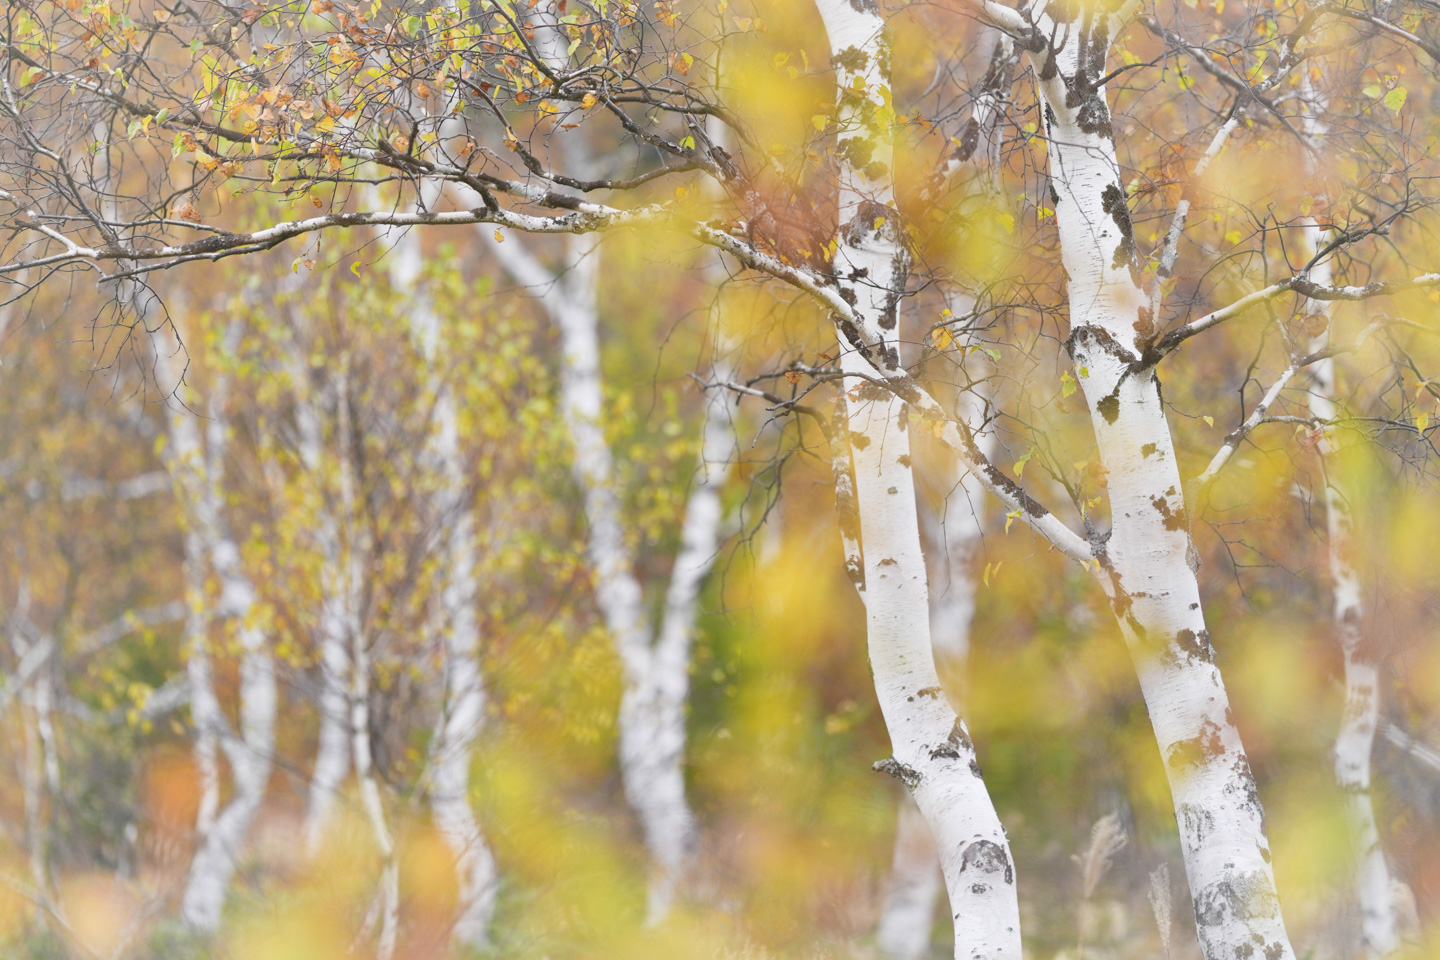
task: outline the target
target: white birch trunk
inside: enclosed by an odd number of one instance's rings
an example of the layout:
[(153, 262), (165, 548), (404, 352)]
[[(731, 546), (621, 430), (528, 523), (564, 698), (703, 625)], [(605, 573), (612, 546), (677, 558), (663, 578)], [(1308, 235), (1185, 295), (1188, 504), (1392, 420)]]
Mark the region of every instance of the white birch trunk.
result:
[[(1285, 960), (1294, 958), (1276, 895), (1263, 811), (1206, 630), (1181, 483), (1154, 367), (1142, 360), (1157, 329), (1141, 287), (1134, 238), (1116, 156), (1103, 78), (1111, 38), (1124, 24), (1121, 16), (1087, 6), (1052, 4), (1019, 12), (1036, 26), (1031, 57), (1038, 76), (1048, 136), (1051, 185), (1069, 290), (1072, 353), (1090, 409), (1101, 459), (1106, 469), (1113, 527), (1107, 543), (1095, 545), (1112, 606), (1131, 651), (1172, 790), (1200, 941), (1207, 960), (1252, 956)], [(1066, 11), (1069, 21), (1053, 22), (1051, 11)]]
[[(546, 270), (514, 238), (489, 244), (503, 267), (516, 282), (535, 291), (560, 334), (562, 410), (575, 453), (573, 470), (583, 498), (588, 527), (587, 552), (594, 571), (596, 600), (622, 661), (625, 678), (618, 718), (620, 770), (628, 801), (640, 822), (653, 868), (647, 896), (647, 924), (657, 923), (668, 913), (685, 878), (696, 843), (696, 824), (684, 792), (685, 710), (689, 689), (689, 656), (700, 589), (716, 552), (721, 516), (720, 494), (734, 447), (723, 390), (708, 398), (700, 463), (686, 507), (681, 543), (668, 586), (659, 633), (650, 624), (626, 533), (614, 479), (613, 458), (602, 426), (603, 392), (599, 345), (598, 289), (599, 237), (592, 234), (566, 237), (566, 251), (558, 274)], [(567, 65), (566, 38), (535, 16), (542, 54), (556, 68)], [(559, 142), (564, 155), (575, 168), (588, 167), (592, 160), (582, 140), (572, 134)], [(725, 347), (717, 349), (715, 380), (729, 380)], [(714, 139), (724, 133), (713, 124), (706, 124)]]
[[(1391, 878), (1378, 831), (1370, 789), (1372, 748), (1379, 719), (1379, 671), (1372, 643), (1367, 643), (1362, 627), (1364, 615), (1361, 584), (1351, 560), (1353, 520), (1349, 502), (1335, 475), (1335, 444), (1329, 429), (1315, 449), (1322, 461), (1327, 532), (1326, 545), (1333, 600), (1333, 618), (1344, 660), (1345, 704), (1334, 748), (1335, 775), (1345, 798), (1356, 865), (1355, 886), (1360, 911), (1362, 944), (1368, 957), (1378, 958), (1394, 953), (1400, 946), (1395, 914), (1391, 904)], [(1307, 70), (1301, 78), (1302, 131), (1309, 142), (1311, 174), (1324, 147), (1327, 130), (1323, 117), (1328, 105), (1325, 95), (1316, 89)], [(1328, 423), (1337, 417), (1335, 358), (1328, 357), (1311, 365), (1308, 404), (1311, 416)], [(1313, 301), (1310, 309), (1325, 320), (1325, 330), (1310, 340), (1308, 350), (1312, 354), (1330, 347), (1331, 302)], [(1304, 231), (1304, 243), (1312, 255), (1326, 244), (1326, 231), (1312, 220)], [(1332, 263), (1327, 257), (1312, 268), (1309, 279), (1325, 286), (1333, 282)]]
[[(975, 560), (984, 534), (979, 511), (985, 494), (976, 477), (958, 464), (938, 505), (927, 504), (923, 491), (917, 491), (922, 538), (926, 556), (929, 588), (929, 617), (932, 647), (951, 703), (962, 713), (966, 702), (966, 669), (976, 593)], [(917, 960), (928, 948), (942, 878), (934, 838), (920, 813), (907, 798), (900, 808), (891, 870), (877, 930), (877, 944), (893, 960)], [(994, 434), (978, 432), (983, 420), (983, 399), (968, 391), (960, 395), (957, 413), (976, 434), (976, 444), (988, 458), (994, 445)]]
[[(233, 798), (212, 819), (194, 855), (182, 903), (182, 918), (195, 929), (208, 933), (217, 929), (245, 838), (264, 800), (272, 768), (277, 697), (274, 667), (262, 632), (249, 621), (257, 596), (242, 566), (240, 551), (225, 523), (219, 473), (222, 469), (227, 429), (217, 390), (209, 409), (208, 456), (194, 414), (173, 402), (168, 406), (169, 432), (167, 457), (187, 514), (187, 523), (194, 531), (221, 589), (215, 612), (216, 619), (233, 620), (242, 654), (240, 669), (240, 727), (238, 739), (224, 738), (234, 789)], [(204, 658), (199, 666), (191, 649), (192, 708), (199, 702), (202, 716), (196, 722), (213, 728), (220, 715)], [(156, 370), (164, 388), (179, 384), (178, 343), (157, 343)]]
[[(700, 465), (686, 507), (681, 546), (673, 569), (658, 637), (653, 635), (625, 533), (619, 496), (615, 488), (613, 458), (601, 424), (603, 401), (597, 311), (598, 237), (569, 236), (561, 274), (551, 274), (512, 238), (490, 247), (511, 278), (535, 292), (560, 334), (562, 410), (574, 451), (573, 471), (581, 491), (588, 525), (587, 552), (595, 576), (595, 596), (624, 668), (625, 684), (618, 717), (620, 769), (627, 800), (638, 816), (653, 866), (647, 898), (647, 923), (656, 923), (667, 914), (684, 879), (696, 840), (696, 825), (685, 794), (684, 767), (689, 654), (701, 583), (714, 559), (721, 516), (719, 495), (735, 445), (723, 395), (708, 397)], [(728, 379), (724, 347), (717, 350), (716, 378)]]
[[(219, 751), (225, 723), (213, 682), (213, 673), (207, 641), (204, 596), (207, 565), (204, 547), (198, 532), (188, 526), (183, 535), (184, 569), (186, 597), (185, 640), (187, 680), (192, 719), (195, 729), (195, 756), (200, 793), (196, 822), (197, 839), (203, 843), (213, 826), (220, 804), (220, 782)], [(174, 470), (187, 469), (177, 462)], [(175, 487), (181, 487), (177, 473)]]
[(441, 569), (436, 631), (444, 662), (445, 702), (433, 749), (429, 800), (435, 823), (455, 858), (459, 888), (452, 940), (473, 951), (488, 948), (498, 886), (495, 860), (470, 804), (470, 778), (474, 744), (484, 724), (486, 699), (479, 654), (480, 630), (477, 608), (476, 526), (460, 444), (457, 407), (454, 392), (437, 370), (446, 352), (442, 322), (419, 283), (423, 260), (418, 234), (413, 232), (400, 240), (392, 253), (391, 280), (396, 290), (413, 292), (415, 299), (410, 328), (418, 351), (429, 372), (429, 388), (435, 395), (432, 431), (427, 438), (427, 455), (440, 480), (434, 495), (434, 514), (441, 527)]
[(337, 584), (343, 635), (350, 643), (349, 729), (352, 758), (361, 799), (383, 865), (379, 895), (380, 934), (376, 954), (378, 960), (391, 960), (398, 937), (399, 909), (398, 866), (393, 838), (389, 829), (379, 785), (373, 773), (369, 703), (370, 663), (369, 636), (365, 626), (365, 562), (371, 541), (360, 517), (354, 472), (354, 433), (349, 413), (348, 358), (340, 358), (336, 385), (339, 524), (343, 534), (339, 569), (331, 579)]
[(9, 639), (16, 661), (15, 678), (20, 681), (19, 696), (23, 746), (21, 781), (30, 871), (36, 894), (36, 915), (43, 921), (48, 920), (43, 906), (51, 900), (48, 863), (48, 832), (43, 808), (45, 792), (45, 749), (40, 732), (33, 685), (46, 670), (54, 644), (38, 639), (34, 645), (23, 637), (19, 623), (28, 619), (30, 594), (28, 578), (22, 577)]
[[(307, 856), (313, 857), (319, 852), (343, 783), (350, 772), (351, 748), (348, 687), (350, 672), (343, 599), (343, 572), (339, 532), (336, 519), (330, 509), (322, 507), (317, 522), (316, 538), (321, 554), (321, 603), (316, 634), (320, 655), (321, 688), (319, 702), (320, 722), (316, 758), (309, 785), (303, 835)], [(323, 484), (323, 425), (316, 399), (303, 381), (297, 383), (296, 413), (300, 461), (317, 483)], [(291, 374), (299, 378), (307, 372), (297, 363)]]
[[(907, 277), (909, 259), (893, 209), (893, 137), (884, 109), (890, 51), (879, 10), (863, 0), (816, 0), (829, 38), (839, 90), (837, 155), (840, 159), (839, 232), (833, 266), (843, 293), (869, 331), (880, 331), (879, 343), (844, 325), (839, 328), (842, 370), (853, 375), (848, 427), (861, 541), (869, 655), (879, 703), (891, 738), (893, 757), (877, 766), (905, 782), (934, 836), (954, 918), (956, 960), (1017, 960), (1021, 955), (1020, 922), (1014, 868), (1005, 835), (982, 780), (968, 732), (941, 692), (931, 642), (926, 568), (917, 517), (906, 404), (890, 391), (863, 380), (898, 371), (897, 313)], [(863, 88), (867, 103), (862, 111), (855, 92)]]
[[(389, 830), (378, 783), (374, 775), (370, 744), (369, 683), (370, 664), (367, 635), (359, 621), (357, 612), (352, 606), (347, 625), (351, 640), (350, 731), (353, 760), (362, 803), (382, 862), (382, 872), (380, 890), (380, 932), (376, 955), (381, 960), (390, 960), (394, 953), (398, 935), (399, 915), (398, 866), (393, 838)], [(352, 601), (360, 586), (355, 579), (349, 584)], [(359, 563), (351, 560), (352, 576), (359, 577)]]
[(625, 534), (611, 453), (601, 423), (603, 400), (596, 304), (599, 242), (592, 236), (568, 238), (567, 274), (559, 281), (568, 292), (569, 308), (551, 314), (560, 329), (563, 360), (561, 372), (562, 408), (575, 451), (574, 472), (581, 489), (589, 528), (587, 549), (595, 577), (595, 595), (622, 661), (626, 681), (619, 709), (619, 761), (627, 800), (638, 815), (654, 870), (647, 899), (647, 920), (655, 923), (667, 913), (694, 843), (694, 820), (685, 796), (683, 716), (668, 715), (663, 690), (684, 690), (689, 677), (663, 678), (644, 607), (643, 590), (633, 571), (633, 559)]

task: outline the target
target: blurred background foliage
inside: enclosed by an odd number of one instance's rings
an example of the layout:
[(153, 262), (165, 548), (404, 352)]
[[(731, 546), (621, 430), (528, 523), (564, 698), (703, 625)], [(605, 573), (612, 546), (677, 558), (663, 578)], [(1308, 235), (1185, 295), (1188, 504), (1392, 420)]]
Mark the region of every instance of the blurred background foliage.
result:
[[(53, 641), (55, 770), (41, 810), (27, 809), (22, 770), (33, 758), (20, 698), (8, 698), (0, 754), (0, 953), (17, 957), (212, 957), (239, 960), (327, 960), (369, 950), (357, 937), (380, 863), (355, 795), (318, 859), (304, 858), (298, 838), (315, 732), (317, 563), (310, 532), (318, 504), (334, 500), (335, 474), (301, 465), (290, 426), (311, 372), (345, 367), (361, 450), (362, 523), (376, 543), (366, 563), (367, 623), (383, 640), (373, 668), (374, 753), (400, 855), (403, 957), (444, 957), (456, 893), (448, 853), (417, 799), (434, 718), (423, 698), (434, 652), (407, 642), (436, 586), (420, 502), (433, 480), (418, 459), (433, 391), (405, 327), (411, 293), (390, 288), (379, 246), (359, 230), (309, 246), (179, 271), (159, 288), (187, 343), (189, 392), (160, 396), (143, 346), (80, 275), (8, 310), (0, 355), (0, 605)], [(688, 902), (659, 928), (643, 927), (647, 861), (614, 764), (621, 669), (592, 599), (581, 509), (558, 412), (555, 335), (529, 297), (495, 272), (471, 234), (426, 232), (424, 285), (452, 340), (441, 375), (457, 393), (482, 561), (478, 576), (489, 721), (474, 762), (471, 798), (502, 870), (494, 955), (515, 958), (870, 957), (901, 791), (869, 766), (889, 752), (865, 661), (864, 610), (844, 574), (834, 517), (828, 450), (814, 426), (739, 403), (739, 465), (726, 490), (727, 541), (706, 589), (692, 664), (687, 777), (704, 844)], [(1016, 861), (1028, 954), (1037, 958), (1196, 958), (1170, 795), (1127, 652), (1099, 593), (1066, 560), (982, 502), (987, 532), (974, 575), (983, 580), (965, 677), (965, 713)], [(1343, 700), (1316, 500), (1321, 468), (1303, 429), (1277, 424), (1256, 435), (1207, 493), (1194, 523), (1207, 619), (1266, 808), (1279, 890), (1299, 954), (1314, 960), (1348, 957), (1356, 923), (1343, 804), (1329, 760)], [(164, 473), (165, 404), (186, 400), (198, 418), (218, 392), (232, 436), (225, 468), (227, 509), (262, 600), (258, 613), (283, 669), (276, 771), (217, 942), (194, 943), (172, 917), (193, 844), (198, 794), (187, 711), (164, 700), (184, 666), (180, 616), (163, 612), (183, 595), (180, 519)], [(752, 374), (813, 362), (833, 345), (828, 323), (811, 305), (745, 276), (714, 286), (693, 243), (673, 235), (625, 231), (604, 241), (601, 295), (606, 417), (640, 574), (654, 606), (676, 550), (704, 397), (693, 377), (713, 349), (715, 317), (743, 341), (739, 368)], [(1033, 480), (1059, 502), (1068, 497), (1042, 470), (1068, 478), (1103, 522), (1104, 485), (1084, 404), (1065, 390), (1063, 289), (1032, 91), (1016, 84), (998, 201), (962, 183), (938, 202), (908, 195), (920, 260), (984, 293), (975, 359), (931, 336), (950, 308), (936, 285), (906, 304), (915, 361), (937, 380), (987, 364), (1002, 404), (1000, 465)], [(1399, 370), (1393, 343), (1376, 338), (1343, 362), (1341, 388), (1356, 415), (1335, 464), (1353, 490), (1368, 631), (1381, 649), (1388, 723), (1421, 743), (1440, 744), (1439, 494), (1428, 435), (1392, 425), (1436, 414), (1424, 377)], [(1436, 83), (1396, 63), (1345, 62), (1350, 113), (1374, 113), (1382, 128), (1337, 129), (1328, 189), (1275, 174), (1299, 163), (1295, 143), (1247, 126), (1209, 171), (1190, 242), (1225, 254), (1214, 274), (1177, 280), (1197, 309), (1234, 299), (1285, 256), (1257, 226), (1257, 209), (1296, 211), (1319, 194), (1391, 190), (1436, 156)], [(803, 205), (824, 151), (812, 119), (832, 104), (812, 9), (782, 2), (732, 43), (732, 105), (787, 173), (762, 187)], [(1184, 476), (1196, 475), (1278, 369), (1277, 330), (1305, 322), (1276, 309), (1197, 340), (1162, 371)], [(1374, 759), (1380, 824), (1415, 957), (1440, 956), (1440, 771), (1381, 732)], [(1168, 83), (1113, 84), (1119, 140), (1141, 244), (1157, 242), (1200, 141), (1195, 107)], [(895, 17), (895, 102), (915, 103), (900, 150), (902, 192), (950, 146), (925, 99), (937, 71), (985, 61), (974, 28), (918, 3)], [(1402, 343), (1415, 371), (1440, 370), (1435, 294), (1337, 306), (1333, 326), (1351, 337), (1383, 314), (1425, 325)], [(1357, 275), (1440, 251), (1424, 222), (1402, 224)], [(1163, 942), (1148, 899), (1153, 870), (1171, 864), (1176, 932)], [(26, 893), (37, 830), (63, 916), (47, 915)], [(240, 221), (263, 222), (272, 200), (226, 189), (206, 198)], [(236, 666), (233, 637), (210, 630), (222, 702), (233, 706)], [(1096, 823), (1113, 814), (1127, 841), (1101, 870), (1091, 850)], [(1404, 110), (1388, 110), (1361, 91), (1374, 80), (1409, 88)], [(1160, 44), (1133, 30), (1121, 56), (1158, 60)], [(355, 202), (319, 182), (307, 189), (321, 207)], [(950, 932), (941, 909), (931, 953), (947, 956)], [(765, 389), (806, 388), (775, 373)]]

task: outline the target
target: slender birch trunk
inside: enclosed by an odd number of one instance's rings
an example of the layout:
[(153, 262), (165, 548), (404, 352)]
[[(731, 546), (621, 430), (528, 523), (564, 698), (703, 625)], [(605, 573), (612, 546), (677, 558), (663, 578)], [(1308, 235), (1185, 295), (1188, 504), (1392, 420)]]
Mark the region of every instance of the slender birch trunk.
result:
[[(321, 555), (321, 603), (316, 634), (320, 655), (321, 688), (319, 701), (320, 721), (316, 758), (309, 785), (303, 834), (307, 856), (314, 857), (319, 851), (332, 817), (332, 811), (351, 766), (349, 699), (350, 656), (347, 646), (340, 536), (337, 521), (331, 510), (322, 506), (317, 520), (316, 539)], [(297, 380), (296, 418), (300, 461), (316, 483), (323, 484), (324, 430), (317, 399), (302, 381)], [(291, 373), (298, 378), (306, 373), (298, 363)]]
[[(235, 794), (208, 826), (194, 855), (182, 903), (182, 916), (193, 928), (208, 933), (217, 930), (243, 843), (264, 800), (273, 763), (277, 693), (274, 666), (263, 634), (250, 620), (258, 596), (242, 567), (240, 551), (225, 523), (220, 481), (227, 438), (221, 398), (224, 390), (216, 388), (209, 406), (209, 422), (204, 443), (194, 414), (173, 402), (168, 407), (169, 431), (166, 457), (186, 512), (186, 523), (194, 532), (219, 583), (220, 594), (214, 612), (217, 619), (233, 621), (242, 654), (240, 669), (240, 726), (238, 738), (223, 738)], [(196, 668), (192, 649), (192, 710), (198, 703), (197, 731), (202, 723), (212, 728), (221, 715), (206, 668)], [(163, 382), (179, 389), (178, 343), (157, 343), (156, 372)]]
[(1206, 630), (1196, 575), (1198, 557), (1189, 536), (1180, 478), (1154, 366), (1142, 359), (1158, 329), (1141, 285), (1135, 241), (1116, 155), (1108, 105), (1102, 83), (1111, 39), (1125, 23), (1125, 12), (1112, 13), (1107, 6), (1049, 3), (1023, 8), (1017, 15), (1029, 25), (1028, 49), (1037, 74), (1048, 140), (1051, 184), (1069, 290), (1071, 335), (1068, 343), (1092, 416), (1100, 457), (1107, 471), (1113, 528), (1107, 541), (1095, 549), (1116, 618), (1129, 645), (1171, 785), (1200, 941), (1207, 960), (1263, 955), (1268, 960), (1294, 958), (1276, 894), (1263, 810)]
[(196, 836), (202, 844), (212, 828), (220, 806), (220, 746), (225, 724), (213, 683), (213, 672), (207, 640), (204, 592), (207, 567), (204, 546), (197, 531), (187, 524), (183, 534), (183, 567), (186, 593), (185, 640), (187, 680), (192, 718), (195, 729), (195, 756), (200, 792), (196, 823)]
[(590, 235), (568, 238), (568, 273), (561, 279), (571, 300), (570, 308), (553, 313), (562, 338), (562, 408), (575, 451), (574, 472), (581, 487), (589, 529), (587, 548), (595, 576), (595, 595), (622, 661), (626, 681), (619, 709), (619, 759), (627, 800), (639, 817), (654, 868), (647, 901), (647, 920), (656, 922), (668, 912), (695, 840), (694, 819), (685, 796), (683, 716), (663, 694), (685, 691), (689, 679), (682, 666), (681, 677), (663, 678), (656, 674), (672, 663), (675, 651), (662, 664), (653, 643), (641, 586), (633, 571), (633, 560), (621, 516), (621, 503), (615, 486), (612, 455), (601, 424), (603, 401), (596, 307), (598, 240)]
[[(960, 713), (966, 702), (966, 668), (976, 592), (975, 560), (983, 534), (979, 509), (985, 493), (972, 473), (958, 464), (937, 504), (931, 504), (921, 490), (917, 501), (929, 586), (929, 618), (932, 648), (950, 701)], [(877, 930), (877, 944), (893, 960), (917, 960), (928, 948), (942, 878), (934, 838), (920, 813), (907, 798), (899, 813), (892, 864)], [(958, 413), (977, 435), (977, 444), (988, 458), (994, 434), (978, 432), (983, 420), (983, 400), (969, 391), (960, 395)]]
[[(1344, 658), (1345, 704), (1334, 748), (1335, 775), (1345, 797), (1356, 864), (1355, 887), (1361, 915), (1361, 938), (1367, 956), (1380, 958), (1396, 952), (1400, 945), (1390, 894), (1391, 878), (1381, 843), (1370, 790), (1372, 749), (1379, 718), (1379, 672), (1374, 646), (1362, 629), (1364, 614), (1361, 583), (1352, 563), (1353, 514), (1337, 476), (1336, 443), (1329, 427), (1316, 448), (1323, 470), (1327, 560), (1331, 579), (1334, 623)], [(1307, 157), (1313, 175), (1328, 132), (1324, 117), (1328, 106), (1325, 94), (1316, 88), (1307, 70), (1301, 75), (1302, 129), (1310, 148)], [(1329, 356), (1311, 365), (1308, 405), (1312, 417), (1329, 424), (1337, 417), (1335, 358)], [(1311, 310), (1324, 321), (1324, 331), (1309, 339), (1308, 352), (1313, 355), (1330, 347), (1331, 302), (1311, 301)], [(1327, 231), (1312, 219), (1304, 230), (1304, 243), (1312, 255), (1324, 246)], [(1326, 286), (1333, 282), (1332, 261), (1325, 258), (1310, 268), (1310, 280)]]
[(457, 911), (451, 938), (459, 945), (476, 950), (488, 948), (498, 886), (495, 860), (470, 803), (470, 779), (474, 745), (485, 720), (486, 696), (480, 662), (480, 628), (477, 609), (476, 525), (460, 442), (455, 393), (438, 370), (446, 351), (442, 321), (419, 283), (423, 260), (417, 233), (404, 236), (392, 251), (391, 280), (396, 290), (414, 294), (410, 333), (429, 373), (428, 386), (435, 398), (431, 432), (427, 439), (427, 455), (439, 480), (432, 502), (436, 521), (440, 526), (440, 596), (436, 610), (435, 637), (443, 654), (445, 699), (433, 749), (429, 800), (435, 822), (455, 858), (459, 885)]
[(954, 918), (956, 958), (1020, 958), (1020, 923), (1014, 868), (1004, 831), (984, 786), (968, 732), (941, 692), (931, 642), (926, 569), (917, 517), (906, 404), (893, 393), (868, 381), (899, 371), (898, 313), (910, 262), (893, 205), (893, 118), (887, 114), (889, 46), (881, 16), (873, 5), (842, 0), (816, 0), (829, 40), (839, 91), (837, 156), (840, 160), (839, 232), (833, 266), (844, 296), (878, 341), (846, 325), (839, 325), (842, 370), (853, 375), (847, 425), (861, 542), (869, 656), (880, 706), (892, 741), (893, 757), (876, 766), (897, 776), (909, 789), (934, 836)]
[[(43, 905), (51, 900), (48, 851), (49, 839), (43, 807), (45, 794), (45, 750), (40, 731), (33, 684), (45, 672), (53, 644), (39, 650), (35, 647), (44, 640), (26, 641), (20, 624), (28, 619), (30, 594), (28, 578), (22, 577), (9, 639), (17, 664), (15, 678), (20, 681), (18, 695), (23, 745), (21, 784), (26, 826), (25, 830), (31, 876), (35, 888), (37, 917), (43, 921), (49, 920)], [(34, 663), (36, 657), (43, 657), (42, 662)], [(34, 662), (27, 675), (24, 670)]]
[[(598, 238), (590, 234), (567, 237), (562, 271), (552, 275), (513, 239), (490, 245), (499, 262), (515, 281), (535, 291), (560, 334), (562, 410), (574, 451), (573, 471), (581, 491), (588, 525), (587, 553), (594, 572), (596, 600), (621, 659), (625, 680), (618, 717), (620, 769), (627, 799), (639, 819), (653, 865), (647, 900), (647, 923), (656, 923), (668, 913), (686, 873), (696, 842), (696, 825), (685, 794), (684, 767), (689, 656), (700, 587), (715, 555), (722, 512), (719, 497), (735, 447), (722, 392), (707, 399), (701, 459), (686, 506), (681, 547), (674, 563), (658, 634), (650, 624), (625, 531), (611, 452), (602, 427), (603, 393), (598, 331), (597, 286), (599, 259)], [(723, 348), (717, 352), (715, 378), (729, 379)]]

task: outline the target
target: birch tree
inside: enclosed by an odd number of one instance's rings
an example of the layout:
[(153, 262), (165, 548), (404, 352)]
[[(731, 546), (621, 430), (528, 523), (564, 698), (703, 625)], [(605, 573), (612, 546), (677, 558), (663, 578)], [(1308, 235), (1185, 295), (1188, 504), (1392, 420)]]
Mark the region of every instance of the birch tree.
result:
[[(272, 768), (278, 695), (273, 661), (256, 619), (257, 594), (243, 568), (241, 552), (225, 520), (221, 482), (228, 439), (223, 386), (216, 384), (206, 409), (210, 418), (203, 437), (195, 414), (176, 401), (168, 410), (167, 464), (186, 511), (187, 527), (195, 532), (186, 535), (186, 566), (191, 608), (200, 605), (195, 593), (201, 569), (208, 569), (219, 583), (212, 618), (233, 626), (241, 651), (239, 733), (230, 733), (214, 690), (209, 658), (198, 632), (190, 632), (190, 698), (197, 736), (197, 762), (204, 786), (197, 830), (202, 838), (192, 862), (183, 905), (184, 920), (200, 931), (213, 932), (220, 924), (223, 908), (250, 829), (265, 799)], [(182, 387), (179, 343), (160, 341), (155, 348), (157, 377), (178, 392)], [(218, 801), (216, 742), (224, 750), (233, 783), (233, 798), (221, 807)]]

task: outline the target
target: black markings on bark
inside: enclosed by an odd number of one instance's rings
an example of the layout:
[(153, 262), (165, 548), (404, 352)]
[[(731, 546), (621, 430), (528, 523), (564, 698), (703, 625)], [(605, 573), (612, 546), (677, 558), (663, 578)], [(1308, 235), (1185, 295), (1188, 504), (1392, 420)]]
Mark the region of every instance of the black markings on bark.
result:
[(966, 870), (974, 869), (981, 873), (992, 874), (1003, 874), (1004, 883), (1013, 884), (1014, 880), (1013, 868), (1005, 849), (992, 841), (982, 839), (971, 842), (963, 851), (960, 871), (963, 875)]
[(1136, 253), (1133, 226), (1124, 193), (1117, 184), (1111, 183), (1106, 186), (1101, 195), (1103, 211), (1111, 216), (1121, 234), (1121, 241), (1117, 246), (1112, 259), (1112, 267), (1116, 269), (1129, 266), (1133, 263)]
[(897, 463), (904, 467), (909, 468), (911, 465), (911, 457), (907, 454), (897, 457)]
[(980, 127), (977, 120), (972, 116), (965, 121), (958, 138), (958, 145), (952, 154), (952, 159), (963, 162), (969, 159), (974, 153), (979, 141)]
[(1138, 308), (1136, 321), (1133, 326), (1140, 339), (1147, 342), (1154, 336), (1156, 330), (1151, 309), (1143, 305)]
[(938, 699), (942, 691), (939, 686), (933, 686), (922, 688), (917, 691), (917, 695), (923, 698)]
[(1224, 754), (1225, 748), (1220, 736), (1220, 727), (1210, 720), (1206, 720), (1202, 725), (1200, 734), (1196, 737), (1174, 742), (1166, 753), (1167, 764), (1176, 772), (1183, 772), (1204, 764)]
[[(1186, 512), (1183, 506), (1173, 512), (1166, 497), (1151, 497), (1151, 505), (1161, 515), (1165, 529), (1171, 531), (1177, 531), (1187, 529), (1187, 519)], [(1173, 493), (1173, 486), (1169, 492)]]
[(1112, 393), (1100, 400), (1097, 404), (1097, 409), (1108, 424), (1114, 424), (1118, 417), (1119, 404), (1117, 393)]
[(850, 46), (831, 57), (832, 66), (854, 73), (858, 73), (866, 68), (869, 62), (869, 58), (867, 54), (855, 46)]
[[(863, 433), (855, 431), (850, 431), (849, 437), (849, 441), (852, 447), (859, 450), (863, 450), (867, 448), (871, 442), (869, 438)], [(862, 397), (861, 399), (874, 399)]]
[(1202, 629), (1197, 633), (1189, 629), (1183, 629), (1177, 633), (1175, 644), (1182, 655), (1190, 662), (1214, 663), (1214, 651), (1207, 631)]
[(873, 764), (872, 768), (875, 772), (886, 773), (898, 779), (912, 790), (920, 783), (922, 776), (918, 771), (892, 758), (886, 758)]
[(1146, 458), (1156, 453), (1158, 448), (1156, 443), (1148, 443), (1141, 446), (1142, 458)]
[(1215, 819), (1211, 812), (1198, 805), (1190, 803), (1182, 803), (1177, 806), (1177, 817), (1182, 838), (1186, 840), (1193, 851), (1202, 848), (1207, 838), (1215, 830)]
[(1261, 872), (1237, 874), (1213, 884), (1201, 891), (1195, 898), (1195, 914), (1199, 926), (1215, 926), (1234, 920), (1270, 919), (1277, 915), (1278, 906), (1272, 884)]
[(1080, 324), (1073, 328), (1065, 346), (1072, 360), (1076, 359), (1076, 348), (1083, 346), (1095, 346), (1132, 368), (1140, 362), (1140, 358), (1131, 350), (1123, 345), (1104, 328), (1090, 324)]
[(1259, 798), (1257, 784), (1247, 758), (1241, 754), (1233, 764), (1231, 769), (1237, 783), (1226, 786), (1226, 792), (1239, 795), (1239, 802), (1255, 819), (1263, 831), (1265, 824), (1265, 816), (1263, 806)]

